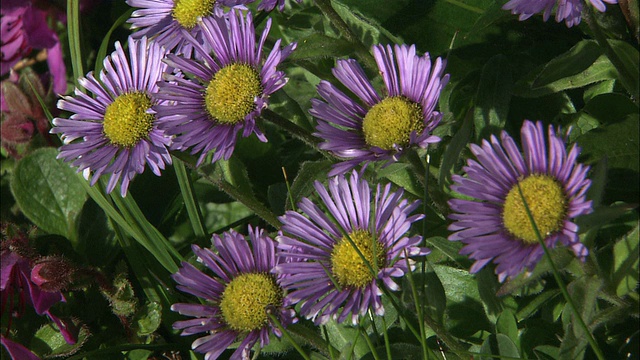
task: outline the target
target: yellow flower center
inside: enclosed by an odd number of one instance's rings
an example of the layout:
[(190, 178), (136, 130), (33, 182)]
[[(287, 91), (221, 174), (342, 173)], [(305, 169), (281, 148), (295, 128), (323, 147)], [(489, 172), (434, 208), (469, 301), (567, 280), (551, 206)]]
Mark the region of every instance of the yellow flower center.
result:
[(107, 106), (104, 117), (103, 126), (103, 131), (105, 135), (111, 143), (123, 147), (131, 147), (137, 144), (140, 140), (148, 135), (152, 128), (152, 125), (155, 119), (154, 115), (146, 112), (152, 105), (150, 97), (146, 94), (140, 92), (124, 93), (117, 97), (114, 102)]
[[(361, 230), (357, 230), (348, 235), (352, 242), (351, 242), (344, 236), (334, 247), (331, 254), (332, 269), (332, 273), (339, 285), (343, 287), (348, 287), (361, 288), (369, 284), (375, 279), (375, 275), (371, 270), (376, 271), (376, 261), (377, 263), (377, 268), (384, 267), (386, 254), (384, 245), (378, 241), (373, 239), (369, 232)], [(362, 257), (356, 250), (352, 244), (353, 242), (362, 255)], [(368, 262), (369, 266), (363, 259), (364, 258)]]
[(283, 291), (276, 283), (273, 277), (265, 273), (245, 273), (238, 276), (231, 281), (226, 287), (223, 293), (220, 307), (224, 321), (228, 324), (232, 330), (247, 332), (259, 329), (268, 323), (268, 317), (266, 310), (267, 306), (282, 307)]
[(400, 96), (386, 98), (372, 107), (365, 116), (363, 122), (363, 130), (366, 143), (372, 146), (376, 146), (386, 150), (392, 150), (394, 144), (401, 146), (406, 146), (410, 140), (410, 135), (414, 130), (418, 133), (424, 130), (424, 121), (421, 106), (405, 97)]
[(216, 0), (175, 0), (175, 4), (172, 11), (173, 18), (183, 27), (190, 30), (196, 26), (198, 18), (207, 16), (213, 14), (213, 8)]
[(209, 83), (206, 89), (205, 98), (206, 109), (211, 116), (220, 123), (227, 124), (234, 124), (243, 121), (248, 114), (255, 109), (255, 98), (261, 95), (262, 91), (261, 79), (259, 74), (253, 67), (243, 64), (233, 64), (220, 69)]
[[(544, 175), (531, 175), (519, 181), (520, 188), (542, 238), (562, 228), (567, 209), (567, 200), (560, 184), (550, 176)], [(505, 228), (515, 237), (527, 245), (538, 243), (534, 228), (528, 216), (521, 195), (516, 185), (508, 193), (504, 204), (502, 217)]]

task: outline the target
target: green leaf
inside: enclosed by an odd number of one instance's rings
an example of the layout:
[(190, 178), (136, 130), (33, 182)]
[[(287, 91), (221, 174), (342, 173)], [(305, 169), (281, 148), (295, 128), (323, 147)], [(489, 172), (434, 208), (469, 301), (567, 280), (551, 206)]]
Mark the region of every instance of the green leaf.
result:
[(496, 321), (499, 314), (503, 313), (503, 305), (501, 300), (496, 294), (500, 285), (497, 280), (491, 269), (485, 267), (476, 274), (477, 285), (479, 294), (486, 312), (489, 318), (492, 322)]
[[(447, 300), (444, 287), (438, 276), (429, 265), (427, 269), (424, 273), (415, 270), (412, 275), (419, 303), (424, 300), (425, 305), (430, 317), (434, 318), (439, 323), (443, 323), (443, 317), (446, 309), (446, 305)], [(415, 302), (410, 291), (407, 290), (402, 292), (402, 300), (406, 307), (415, 311)], [(404, 289), (410, 289), (409, 277), (405, 275), (402, 287)]]
[(512, 81), (511, 72), (508, 58), (503, 55), (496, 55), (490, 59), (483, 68), (478, 89), (476, 95), (476, 99), (474, 113), (474, 122), (476, 135), (476, 139), (487, 138), (489, 134), (496, 133), (504, 127), (507, 117), (511, 95)]
[(533, 350), (538, 360), (553, 360), (558, 359), (559, 353), (559, 348), (553, 346), (547, 345), (542, 345), (534, 348)]
[(594, 129), (576, 139), (588, 161), (593, 163), (606, 156), (609, 167), (609, 181), (606, 186), (605, 194), (610, 201), (621, 200), (628, 202), (637, 202), (640, 194), (637, 186), (629, 186), (629, 184), (636, 184), (640, 182), (639, 167), (640, 150), (639, 131), (639, 113), (629, 114), (620, 121)]
[[(508, 336), (501, 334), (491, 334), (483, 343), (480, 352), (483, 354), (489, 354), (508, 357), (513, 358), (521, 358), (517, 347), (514, 343)], [(483, 355), (478, 358), (484, 360), (491, 360), (495, 358), (489, 356), (485, 356)]]
[(299, 40), (296, 50), (290, 55), (289, 59), (294, 60), (305, 60), (323, 58), (334, 58), (347, 56), (353, 52), (353, 45), (341, 38), (334, 38), (318, 33), (314, 33), (309, 36)]
[[(567, 290), (578, 312), (586, 324), (590, 323), (596, 311), (596, 300), (603, 285), (601, 280), (596, 276), (585, 276), (575, 280), (568, 284)], [(563, 322), (566, 326), (570, 321), (573, 325), (574, 334), (578, 339), (582, 338), (586, 339), (586, 335), (582, 327), (578, 326), (579, 323), (576, 319), (575, 315), (567, 304), (563, 313)]]
[(144, 349), (137, 349), (126, 352), (125, 357), (126, 360), (147, 360), (153, 353), (153, 351)]
[(451, 171), (458, 161), (462, 152), (468, 145), (473, 129), (473, 118), (470, 111), (465, 118), (460, 128), (453, 137), (446, 147), (443, 155), (439, 173), (438, 183), (442, 187), (446, 186), (446, 181), (450, 179)]
[[(325, 326), (329, 338), (328, 342), (336, 348), (341, 350), (341, 357), (345, 355), (345, 359), (350, 357), (352, 351), (356, 359), (359, 359), (369, 352), (369, 349), (359, 330), (357, 328), (349, 327), (343, 324), (337, 324), (334, 320), (330, 320)], [(350, 351), (350, 350), (352, 346), (354, 350)]]
[(11, 190), (16, 201), (25, 215), (34, 223), (43, 230), (50, 233), (65, 236), (75, 245), (77, 241), (76, 220), (86, 200), (86, 193), (75, 172), (68, 164), (56, 159), (57, 151), (53, 148), (43, 148), (35, 151), (19, 161), (14, 170), (11, 183)]
[(322, 181), (326, 180), (326, 175), (331, 168), (331, 162), (327, 160), (320, 160), (322, 161), (311, 162), (311, 161), (303, 163), (298, 173), (291, 186), (291, 197), (296, 205), (303, 197), (308, 197), (314, 192), (313, 183), (317, 180)]
[(567, 52), (553, 59), (545, 65), (542, 71), (537, 75), (532, 84), (532, 89), (538, 89), (563, 79), (572, 77), (581, 73), (591, 67), (598, 58), (604, 53), (595, 40), (583, 40), (578, 43)]
[(348, 1), (338, 0), (332, 0), (332, 4), (335, 10), (340, 16), (352, 29), (360, 39), (361, 42), (368, 48), (375, 44), (394, 43), (400, 44), (405, 42), (403, 40), (387, 30), (374, 18), (365, 15), (355, 7), (348, 5)]
[(243, 163), (236, 157), (232, 157), (228, 160), (220, 160), (216, 162), (217, 166), (217, 169), (221, 170), (224, 179), (230, 184), (247, 194), (253, 194), (253, 192), (250, 180), (248, 176), (247, 170)]
[(496, 324), (496, 333), (506, 335), (515, 345), (519, 344), (519, 333), (516, 318), (513, 312), (509, 309), (504, 309), (502, 313), (498, 317)]
[(639, 274), (638, 276), (639, 264), (639, 227), (636, 226), (633, 231), (626, 235), (615, 244), (613, 251), (614, 255), (613, 282), (616, 289), (616, 294), (621, 297), (626, 295), (635, 290), (638, 286)]
[(132, 322), (134, 330), (137, 336), (141, 337), (150, 335), (158, 329), (162, 321), (162, 307), (160, 303), (156, 302), (148, 302), (138, 310), (134, 317)]
[(545, 65), (535, 69), (515, 84), (514, 95), (524, 97), (538, 97), (571, 89), (579, 88), (591, 84), (606, 80), (617, 79), (619, 74), (594, 40), (585, 40), (580, 42), (567, 52), (555, 58)]
[(639, 53), (636, 48), (625, 41), (614, 39), (608, 39), (609, 44), (622, 63), (622, 68), (620, 72), (625, 74), (620, 77), (621, 82), (629, 92), (633, 96), (637, 99), (639, 95), (640, 75), (638, 72), (639, 64)]
[(439, 236), (427, 238), (425, 240), (428, 245), (432, 248), (436, 248), (443, 253), (452, 260), (456, 262), (462, 257), (459, 254), (459, 250), (462, 248), (463, 244), (459, 242), (450, 241), (443, 237)]
[[(78, 351), (87, 340), (90, 334), (89, 329), (85, 326), (80, 326), (76, 344), (68, 344), (59, 330), (54, 323), (48, 323), (36, 331), (34, 336), (31, 341), (29, 348), (31, 350), (37, 354), (42, 358), (59, 357), (71, 355)], [(78, 324), (73, 325), (78, 326)]]
[(378, 178), (386, 178), (398, 186), (404, 189), (410, 193), (420, 198), (423, 198), (424, 190), (417, 177), (413, 168), (409, 164), (401, 163), (394, 163), (386, 167), (377, 171)]

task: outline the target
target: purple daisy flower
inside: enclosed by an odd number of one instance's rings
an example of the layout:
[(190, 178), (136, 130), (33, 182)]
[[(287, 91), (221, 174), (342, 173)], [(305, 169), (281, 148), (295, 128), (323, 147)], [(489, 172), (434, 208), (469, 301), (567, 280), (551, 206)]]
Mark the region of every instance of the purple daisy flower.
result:
[(474, 274), (491, 261), (497, 264), (495, 271), (501, 282), (506, 278), (518, 275), (525, 267), (531, 269), (539, 262), (544, 253), (529, 219), (518, 188), (518, 184), (547, 247), (554, 247), (558, 242), (569, 247), (583, 261), (589, 251), (579, 240), (577, 233), (578, 227), (571, 219), (592, 211), (592, 203), (584, 198), (591, 181), (585, 177), (590, 167), (576, 163), (580, 150), (574, 144), (567, 155), (565, 140), (551, 125), (548, 129), (548, 149), (542, 122), (525, 121), (521, 130), (523, 150), (521, 154), (512, 137), (503, 131), (499, 140), (493, 135), (490, 142), (484, 139), (482, 146), (471, 144), (471, 150), (477, 160), (469, 160), (464, 170), (468, 176), (454, 175), (451, 189), (476, 200), (451, 199), (448, 204), (455, 213), (448, 216), (455, 221), (448, 228), (454, 232), (448, 240), (461, 241), (466, 245), (460, 252), (476, 260), (469, 271)]
[[(525, 20), (537, 13), (542, 13), (544, 21), (548, 20), (556, 3), (557, 7), (555, 14), (555, 18), (558, 23), (564, 21), (567, 27), (571, 27), (580, 23), (581, 19), (581, 14), (584, 2), (583, 0), (510, 0), (501, 8), (505, 10), (511, 10), (511, 14), (519, 14), (519, 21)], [(600, 12), (604, 12), (606, 8), (604, 3), (613, 4), (617, 4), (618, 0), (589, 0), (590, 4)]]
[(171, 277), (178, 283), (178, 289), (206, 300), (208, 304), (199, 304), (179, 303), (172, 305), (171, 309), (181, 314), (195, 317), (194, 319), (175, 322), (173, 328), (182, 330), (183, 336), (201, 333), (208, 334), (192, 342), (192, 349), (205, 355), (206, 360), (214, 360), (236, 340), (242, 341), (230, 359), (248, 358), (249, 352), (259, 339), (261, 348), (269, 343), (269, 334), (272, 332), (278, 336), (283, 334), (270, 320), (268, 313), (273, 314), (283, 326), (296, 322), (295, 313), (292, 309), (288, 309), (283, 290), (279, 284), (282, 277), (272, 274), (272, 268), (282, 261), (275, 254), (276, 243), (260, 229), (249, 228), (250, 245), (244, 236), (232, 230), (219, 235), (213, 235), (212, 241), (215, 251), (192, 245), (192, 249), (199, 261), (214, 273), (213, 277), (205, 274), (189, 263), (183, 261), (182, 268)]
[(263, 60), (263, 46), (271, 26), (271, 19), (267, 20), (265, 28), (258, 43), (250, 11), (245, 18), (240, 11), (232, 10), (227, 13), (217, 10), (215, 16), (201, 19), (201, 23), (204, 45), (191, 38), (192, 43), (201, 60), (194, 60), (172, 54), (167, 56), (167, 63), (180, 71), (177, 75), (165, 75), (166, 82), (161, 83), (158, 97), (169, 101), (156, 107), (160, 128), (165, 130), (167, 134), (175, 136), (172, 148), (184, 151), (190, 147), (192, 154), (200, 153), (199, 165), (211, 150), (215, 150), (212, 161), (229, 158), (234, 150), (239, 131), (246, 138), (254, 132), (261, 141), (266, 142), (266, 137), (256, 125), (256, 118), (268, 104), (268, 96), (286, 85), (285, 73), (275, 69), (296, 47), (295, 43), (280, 48), (281, 40), (277, 40), (268, 56)]
[(383, 188), (378, 184), (373, 200), (369, 184), (354, 171), (349, 179), (342, 175), (329, 179), (328, 190), (318, 181), (314, 186), (322, 202), (319, 207), (307, 198), (303, 198), (298, 206), (305, 215), (289, 210), (282, 218), (282, 232), (277, 238), (280, 255), (290, 260), (275, 267), (275, 272), (286, 276), (280, 282), (289, 293), (286, 298), (292, 303), (301, 303), (300, 313), (320, 324), (326, 323), (331, 317), (341, 323), (350, 315), (355, 325), (359, 317), (371, 309), (378, 315), (385, 314), (381, 299), (381, 286), (394, 291), (400, 289), (391, 277), (400, 277), (413, 268), (413, 262), (406, 257), (429, 254), (429, 249), (417, 247), (423, 239), (420, 235), (408, 237), (407, 233), (413, 223), (423, 218), (423, 214), (409, 215), (420, 204), (402, 199), (403, 189), (391, 193), (389, 183)]
[(368, 163), (375, 160), (395, 161), (404, 150), (412, 146), (424, 148), (429, 144), (438, 142), (441, 138), (431, 135), (432, 130), (441, 122), (442, 114), (434, 110), (442, 88), (448, 83), (449, 75), (443, 75), (446, 62), (439, 58), (432, 64), (428, 53), (417, 57), (415, 46), (395, 45), (395, 58), (391, 46), (375, 45), (372, 50), (385, 84), (385, 95), (381, 95), (375, 90), (358, 63), (354, 59), (338, 60), (332, 74), (362, 101), (360, 103), (350, 98), (335, 86), (326, 81), (321, 81), (317, 88), (319, 94), (325, 101), (312, 99), (312, 108), (310, 112), (318, 121), (315, 135), (323, 139), (320, 148), (331, 152), (335, 155), (346, 160), (333, 166), (329, 176), (345, 173), (362, 162)]
[(135, 38), (147, 37), (152, 38), (169, 51), (176, 49), (177, 53), (191, 54), (193, 49), (191, 45), (184, 36), (183, 30), (187, 31), (190, 35), (199, 39), (201, 38), (201, 30), (198, 24), (198, 19), (212, 16), (216, 8), (222, 6), (235, 7), (252, 2), (256, 0), (126, 0), (127, 5), (138, 9), (133, 12), (131, 17), (128, 21), (133, 29), (139, 29), (131, 35)]
[(81, 171), (86, 170), (91, 173), (91, 185), (95, 184), (100, 176), (106, 173), (111, 174), (107, 187), (108, 194), (121, 182), (121, 195), (125, 196), (130, 182), (135, 175), (143, 172), (146, 164), (159, 177), (166, 164), (172, 162), (167, 147), (171, 141), (156, 125), (156, 117), (150, 109), (158, 101), (152, 96), (157, 90), (157, 84), (167, 66), (161, 61), (166, 51), (156, 43), (145, 38), (138, 40), (128, 37), (128, 59), (120, 43), (115, 43), (116, 50), (104, 60), (104, 70), (99, 73), (100, 82), (91, 73), (77, 81), (80, 85), (95, 95), (91, 97), (77, 89), (74, 96), (66, 96), (58, 102), (58, 108), (75, 113), (68, 119), (56, 117), (53, 121), (54, 127), (50, 132), (60, 134), (64, 144), (60, 149), (59, 158), (69, 161)]

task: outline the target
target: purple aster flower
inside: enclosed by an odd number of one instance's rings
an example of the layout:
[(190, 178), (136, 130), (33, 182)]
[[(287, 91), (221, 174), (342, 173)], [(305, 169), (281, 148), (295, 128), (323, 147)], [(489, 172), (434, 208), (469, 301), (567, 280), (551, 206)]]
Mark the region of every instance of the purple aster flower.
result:
[(47, 63), (53, 79), (53, 91), (59, 94), (65, 93), (67, 88), (66, 77), (66, 72), (61, 45), (57, 34), (48, 27), (47, 12), (32, 5), (30, 0), (3, 2), (0, 12), (1, 16), (0, 21), (1, 52), (0, 61), (0, 75), (4, 75), (9, 72), (11, 68), (28, 55), (34, 49), (47, 49)]
[[(28, 239), (23, 233), (18, 233), (15, 237), (2, 240), (0, 256), (0, 298), (3, 318), (6, 310), (9, 316), (8, 325), (10, 329), (12, 319), (21, 317), (24, 313), (26, 304), (31, 305), (38, 315), (46, 315), (56, 324), (66, 342), (75, 345), (77, 337), (73, 324), (59, 318), (51, 313), (51, 307), (57, 303), (66, 301), (61, 291), (46, 291), (31, 279), (32, 267), (31, 262), (37, 255), (28, 244)], [(3, 337), (3, 345), (10, 350), (20, 351), (20, 347), (9, 341), (6, 344)]]
[(315, 135), (325, 140), (319, 147), (336, 155), (347, 160), (333, 166), (329, 176), (343, 173), (363, 162), (367, 163), (378, 160), (395, 161), (404, 150), (414, 145), (424, 149), (428, 144), (437, 142), (441, 139), (430, 134), (439, 123), (443, 115), (434, 110), (442, 88), (448, 83), (449, 75), (443, 75), (445, 61), (438, 58), (432, 65), (429, 54), (417, 57), (415, 46), (395, 45), (395, 58), (391, 46), (375, 45), (372, 50), (385, 84), (385, 89), (382, 96), (375, 90), (356, 60), (338, 60), (333, 73), (340, 82), (359, 98), (360, 102), (353, 100), (335, 86), (326, 81), (321, 81), (317, 88), (319, 94), (325, 101), (312, 99), (312, 108), (310, 112), (318, 121)]
[(183, 262), (182, 267), (172, 277), (178, 284), (178, 289), (206, 300), (206, 304), (192, 303), (178, 303), (173, 305), (171, 309), (181, 314), (194, 317), (194, 319), (175, 322), (173, 328), (182, 330), (183, 336), (201, 333), (207, 334), (192, 343), (192, 349), (205, 355), (206, 360), (214, 360), (235, 341), (242, 341), (230, 359), (248, 358), (249, 352), (259, 340), (261, 348), (269, 343), (269, 334), (272, 332), (278, 336), (282, 335), (281, 331), (273, 324), (268, 314), (273, 314), (284, 327), (296, 322), (294, 310), (287, 308), (283, 290), (279, 284), (282, 277), (272, 274), (272, 268), (282, 261), (275, 254), (276, 243), (260, 229), (249, 228), (249, 241), (242, 235), (232, 230), (219, 235), (213, 235), (212, 241), (215, 251), (192, 245), (192, 250), (204, 266), (213, 272), (213, 277), (205, 274), (189, 263)]
[(455, 213), (449, 216), (454, 221), (448, 229), (456, 232), (449, 236), (449, 240), (462, 241), (465, 245), (460, 252), (475, 260), (470, 271), (474, 274), (492, 260), (497, 265), (495, 271), (501, 282), (506, 278), (518, 275), (525, 267), (531, 269), (539, 262), (544, 253), (528, 216), (518, 188), (520, 187), (540, 233), (548, 247), (554, 247), (558, 242), (570, 248), (583, 261), (589, 252), (579, 240), (577, 233), (578, 227), (571, 219), (592, 211), (592, 203), (584, 198), (591, 181), (585, 177), (590, 167), (576, 163), (580, 150), (574, 144), (567, 154), (564, 136), (558, 135), (550, 125), (546, 138), (542, 123), (525, 121), (521, 130), (523, 156), (511, 137), (503, 130), (500, 141), (493, 135), (490, 142), (484, 139), (482, 146), (471, 144), (471, 150), (477, 160), (469, 160), (464, 170), (468, 176), (453, 175), (452, 190), (477, 200), (451, 199), (448, 204)]
[(329, 179), (328, 190), (318, 181), (314, 186), (322, 202), (319, 207), (306, 197), (297, 205), (304, 215), (289, 210), (282, 218), (282, 232), (277, 238), (280, 255), (290, 260), (276, 266), (275, 272), (285, 276), (280, 283), (289, 292), (287, 298), (292, 303), (301, 303), (300, 313), (320, 324), (326, 323), (331, 317), (341, 323), (350, 315), (352, 323), (356, 324), (359, 317), (371, 309), (378, 315), (385, 314), (381, 299), (381, 286), (394, 291), (400, 288), (391, 278), (402, 276), (413, 268), (413, 261), (407, 257), (426, 255), (430, 250), (418, 247), (422, 240), (421, 236), (406, 236), (412, 223), (423, 218), (423, 214), (411, 215), (412, 211), (417, 208), (420, 202), (409, 202), (403, 198), (403, 189), (391, 193), (389, 183), (383, 188), (378, 184), (373, 200), (369, 183), (353, 171), (349, 180), (342, 175)]
[(217, 10), (214, 17), (202, 19), (203, 45), (190, 38), (201, 60), (194, 60), (171, 54), (167, 56), (167, 63), (180, 71), (178, 75), (166, 75), (167, 82), (161, 82), (158, 97), (169, 101), (154, 108), (158, 114), (159, 127), (175, 137), (172, 147), (183, 151), (191, 147), (193, 154), (200, 152), (199, 165), (211, 150), (215, 150), (211, 162), (229, 158), (233, 152), (239, 131), (244, 138), (254, 132), (261, 141), (266, 142), (266, 137), (256, 125), (256, 118), (268, 104), (268, 96), (283, 87), (287, 80), (284, 73), (275, 69), (295, 48), (295, 43), (280, 48), (281, 40), (277, 40), (268, 56), (263, 60), (263, 46), (271, 26), (271, 19), (268, 20), (258, 43), (250, 11), (244, 18), (241, 12), (233, 10), (227, 13)]
[(139, 9), (133, 12), (132, 16), (128, 21), (133, 29), (140, 29), (131, 35), (135, 38), (147, 37), (152, 38), (169, 51), (176, 49), (177, 53), (191, 54), (193, 49), (190, 43), (186, 40), (183, 29), (192, 36), (201, 39), (201, 30), (198, 24), (198, 19), (212, 16), (217, 8), (221, 6), (235, 7), (255, 1), (256, 0), (125, 0), (128, 5)]
[(129, 59), (119, 42), (115, 43), (116, 50), (104, 60), (104, 70), (99, 73), (100, 82), (95, 78), (93, 73), (89, 73), (86, 78), (78, 79), (79, 84), (92, 93), (92, 97), (76, 89), (75, 96), (66, 96), (57, 103), (60, 109), (74, 113), (69, 119), (57, 118), (53, 120), (54, 127), (50, 132), (60, 134), (64, 144), (60, 149), (59, 158), (69, 161), (81, 171), (86, 170), (91, 172), (91, 185), (95, 184), (100, 176), (107, 173), (111, 174), (107, 187), (108, 194), (121, 182), (121, 195), (125, 197), (130, 182), (135, 175), (144, 172), (145, 162), (158, 177), (166, 163), (171, 163), (171, 158), (167, 148), (171, 140), (156, 125), (156, 115), (150, 110), (151, 106), (159, 102), (153, 96), (157, 89), (157, 84), (167, 66), (161, 61), (166, 51), (156, 43), (145, 39), (135, 40), (129, 37), (128, 42)]
[[(519, 14), (519, 20), (522, 21), (527, 19), (537, 13), (542, 13), (544, 21), (548, 20), (556, 3), (557, 7), (555, 13), (555, 18), (557, 23), (565, 21), (567, 27), (571, 27), (580, 23), (581, 19), (581, 14), (584, 2), (583, 0), (511, 0), (502, 7), (505, 10), (511, 10), (511, 14)], [(590, 4), (600, 12), (604, 12), (606, 8), (604, 3), (613, 4), (617, 4), (618, 0), (589, 0)]]

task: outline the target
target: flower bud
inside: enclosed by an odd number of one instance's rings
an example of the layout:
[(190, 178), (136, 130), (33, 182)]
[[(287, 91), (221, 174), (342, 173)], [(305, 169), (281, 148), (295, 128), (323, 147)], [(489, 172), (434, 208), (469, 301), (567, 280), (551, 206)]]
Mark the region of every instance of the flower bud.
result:
[(31, 281), (45, 291), (50, 292), (55, 292), (64, 289), (68, 286), (75, 271), (74, 267), (69, 262), (63, 258), (58, 256), (44, 257), (35, 264), (31, 272)]

